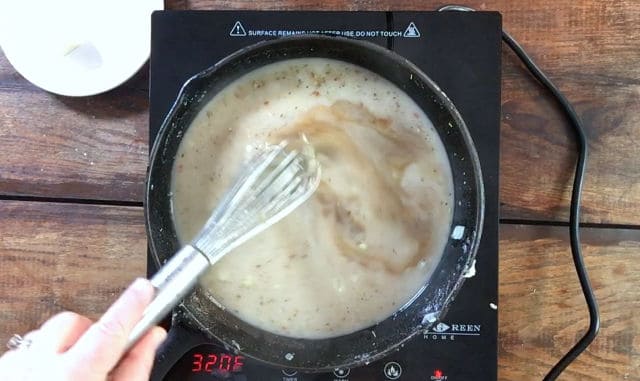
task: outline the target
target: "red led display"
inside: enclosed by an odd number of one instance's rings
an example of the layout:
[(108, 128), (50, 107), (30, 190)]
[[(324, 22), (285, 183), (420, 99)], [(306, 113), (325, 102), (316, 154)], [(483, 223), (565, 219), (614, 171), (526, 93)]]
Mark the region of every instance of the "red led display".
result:
[(244, 364), (244, 356), (232, 355), (225, 353), (194, 353), (191, 371), (194, 373), (202, 373), (237, 372), (241, 371)]

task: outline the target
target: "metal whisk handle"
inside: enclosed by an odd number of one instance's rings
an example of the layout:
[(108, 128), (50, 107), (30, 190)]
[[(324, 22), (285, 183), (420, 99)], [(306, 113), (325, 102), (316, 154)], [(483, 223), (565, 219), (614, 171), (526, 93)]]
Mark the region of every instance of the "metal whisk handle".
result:
[(132, 330), (127, 342), (126, 350), (130, 349), (150, 328), (154, 326), (176, 306), (188, 293), (192, 291), (201, 274), (210, 267), (210, 263), (206, 256), (194, 247), (190, 245), (186, 245), (165, 264), (160, 269), (153, 277), (150, 281), (156, 289), (156, 293), (153, 300), (146, 308), (141, 319)]

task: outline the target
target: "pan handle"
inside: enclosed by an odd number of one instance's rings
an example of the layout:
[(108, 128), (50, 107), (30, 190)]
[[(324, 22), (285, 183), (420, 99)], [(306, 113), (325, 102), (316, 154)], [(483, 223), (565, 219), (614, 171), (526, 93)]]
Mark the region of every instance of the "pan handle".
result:
[(173, 320), (169, 329), (167, 337), (157, 350), (152, 371), (150, 377), (150, 381), (161, 381), (166, 380), (167, 375), (179, 360), (190, 350), (199, 345), (208, 343), (207, 339), (203, 339), (202, 333), (196, 331), (179, 318), (174, 316)]
[(191, 245), (186, 245), (165, 264), (159, 270), (150, 281), (156, 289), (154, 298), (144, 311), (142, 317), (135, 326), (128, 337), (126, 350), (130, 349), (150, 328), (154, 326), (172, 310), (194, 287), (202, 273), (209, 268), (210, 264), (206, 256)]

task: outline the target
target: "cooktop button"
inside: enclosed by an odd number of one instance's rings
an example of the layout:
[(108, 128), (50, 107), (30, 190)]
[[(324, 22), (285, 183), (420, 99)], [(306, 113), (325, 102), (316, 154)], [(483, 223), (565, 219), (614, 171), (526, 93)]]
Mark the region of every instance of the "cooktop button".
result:
[(295, 370), (291, 370), (283, 369), (282, 372), (284, 376), (288, 376), (289, 377), (297, 375), (298, 372)]
[(399, 379), (402, 373), (402, 369), (400, 365), (396, 362), (387, 362), (384, 368), (384, 374), (388, 380), (395, 380)]
[(339, 368), (334, 370), (334, 375), (338, 378), (346, 378), (350, 373), (350, 369), (348, 368)]

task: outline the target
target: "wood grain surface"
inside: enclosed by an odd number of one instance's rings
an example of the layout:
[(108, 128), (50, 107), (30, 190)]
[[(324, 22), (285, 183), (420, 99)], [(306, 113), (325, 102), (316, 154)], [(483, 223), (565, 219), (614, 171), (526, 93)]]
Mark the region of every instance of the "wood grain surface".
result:
[(108, 93), (92, 97), (74, 98), (53, 95), (35, 87), (15, 73), (3, 54), (0, 59), (0, 194), (11, 195), (129, 201), (141, 201), (148, 151), (147, 141), (148, 127), (148, 88), (146, 70), (141, 72), (125, 85)]
[[(640, 31), (637, 24), (640, 19), (640, 3), (631, 0), (607, 2), (562, 0), (554, 1), (495, 1), (463, 1), (466, 5), (502, 12), (504, 25), (525, 47), (573, 102), (587, 128), (591, 153), (584, 197), (584, 221), (598, 223), (640, 225), (640, 160), (636, 153), (640, 131)], [(141, 201), (147, 148), (145, 144), (147, 129), (147, 77), (145, 68), (123, 87), (99, 96), (87, 98), (58, 97), (39, 90), (20, 77), (8, 63), (4, 56), (0, 57), (0, 194), (109, 200)], [(501, 146), (501, 202), (503, 218), (566, 221), (574, 158), (572, 136), (557, 107), (506, 50), (503, 55), (503, 112)], [(167, 0), (167, 9), (336, 9), (359, 10), (418, 9), (431, 10), (445, 3), (437, 1), (309, 1), (245, 1)]]
[(106, 308), (135, 277), (146, 275), (146, 246), (142, 208), (113, 207), (89, 205), (15, 201), (0, 201), (0, 342), (4, 344), (13, 333), (24, 333), (35, 328), (53, 314), (65, 310), (71, 310), (96, 318), (102, 314)]
[[(0, 342), (4, 342), (15, 332), (26, 332), (36, 327), (52, 314), (64, 310), (71, 310), (97, 318), (127, 284), (145, 271), (145, 243), (142, 208), (13, 201), (1, 201), (0, 209)], [(499, 321), (499, 380), (538, 380), (577, 339), (588, 323), (587, 314), (571, 262), (565, 228), (545, 226), (517, 225), (501, 225)], [(583, 229), (585, 256), (600, 303), (602, 315), (602, 331), (589, 350), (568, 368), (561, 380), (640, 380), (640, 302), (635, 285), (640, 281), (640, 230)]]
[[(499, 380), (540, 380), (557, 360), (582, 336), (589, 322), (587, 310), (570, 254), (567, 229), (559, 227), (503, 224), (500, 229), (499, 338)], [(602, 331), (586, 352), (567, 368), (560, 380), (640, 380), (640, 301), (636, 288), (640, 281), (640, 230), (631, 230), (594, 228), (582, 230), (584, 256), (600, 306)]]

